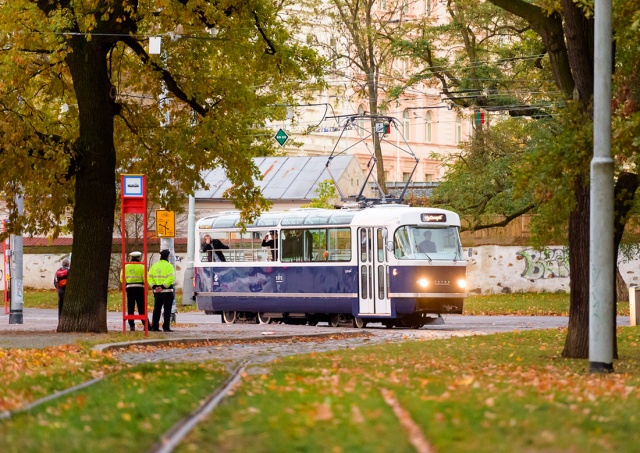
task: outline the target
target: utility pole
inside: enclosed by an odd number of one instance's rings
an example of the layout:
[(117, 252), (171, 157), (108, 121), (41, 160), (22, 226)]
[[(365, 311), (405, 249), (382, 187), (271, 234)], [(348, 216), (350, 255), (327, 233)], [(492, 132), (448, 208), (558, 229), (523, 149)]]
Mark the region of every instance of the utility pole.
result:
[(188, 221), (187, 244), (187, 259), (183, 282), (183, 294), (182, 305), (193, 305), (193, 291), (192, 280), (194, 276), (195, 237), (195, 196), (189, 196)]
[(589, 338), (589, 371), (604, 373), (613, 371), (613, 357), (615, 333), (614, 267), (613, 212), (614, 189), (613, 170), (614, 163), (611, 157), (611, 78), (612, 56), (612, 6), (610, 0), (595, 0), (594, 78), (594, 148), (591, 166), (590, 203), (590, 221)]
[[(23, 324), (23, 238), (21, 233), (16, 235), (11, 235), (11, 251), (12, 257), (11, 262), (12, 266), (11, 277), (11, 300), (9, 318), (9, 324)], [(22, 216), (24, 211), (24, 202), (22, 194), (15, 195), (15, 201), (19, 217)]]

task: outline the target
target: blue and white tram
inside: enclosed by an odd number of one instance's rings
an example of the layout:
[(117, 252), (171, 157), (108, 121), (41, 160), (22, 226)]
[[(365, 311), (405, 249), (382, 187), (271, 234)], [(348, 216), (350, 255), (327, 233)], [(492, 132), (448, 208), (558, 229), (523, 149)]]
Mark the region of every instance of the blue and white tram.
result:
[(222, 315), (223, 322), (232, 323), (240, 316), (262, 323), (280, 317), (284, 322), (316, 324), (323, 320), (334, 326), (341, 320), (351, 319), (355, 327), (362, 327), (369, 322), (380, 322), (389, 327), (397, 326), (418, 327), (433, 321), (432, 314), (462, 313), (466, 289), (466, 263), (459, 238), (460, 219), (456, 213), (440, 209), (411, 207), (400, 205), (379, 205), (362, 209), (300, 209), (262, 214), (243, 233), (238, 226), (239, 213), (224, 213), (203, 218), (197, 222), (196, 235), (200, 242), (194, 269), (194, 292), (199, 310)]

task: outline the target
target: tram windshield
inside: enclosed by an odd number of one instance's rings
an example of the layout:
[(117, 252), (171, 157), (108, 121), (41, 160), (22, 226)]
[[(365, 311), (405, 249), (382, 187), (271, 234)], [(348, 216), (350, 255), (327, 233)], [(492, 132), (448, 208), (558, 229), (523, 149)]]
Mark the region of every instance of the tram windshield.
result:
[(460, 240), (458, 228), (453, 226), (442, 228), (437, 228), (413, 226), (404, 226), (396, 230), (394, 237), (394, 244), (395, 256), (399, 259), (432, 260), (462, 260), (462, 248)]

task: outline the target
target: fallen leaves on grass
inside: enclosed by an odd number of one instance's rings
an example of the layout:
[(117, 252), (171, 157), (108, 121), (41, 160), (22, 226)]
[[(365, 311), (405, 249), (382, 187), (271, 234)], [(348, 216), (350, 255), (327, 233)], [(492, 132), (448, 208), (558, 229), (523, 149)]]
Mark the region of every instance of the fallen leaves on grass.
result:
[[(3, 384), (0, 388), (0, 411), (11, 411), (56, 390), (61, 390), (89, 379), (99, 377), (120, 367), (106, 359), (110, 356), (92, 351), (87, 351), (76, 345), (64, 345), (42, 349), (0, 349), (0, 374), (3, 380)], [(45, 388), (50, 385), (55, 387), (52, 389)], [(38, 380), (38, 384), (34, 385), (33, 380)]]

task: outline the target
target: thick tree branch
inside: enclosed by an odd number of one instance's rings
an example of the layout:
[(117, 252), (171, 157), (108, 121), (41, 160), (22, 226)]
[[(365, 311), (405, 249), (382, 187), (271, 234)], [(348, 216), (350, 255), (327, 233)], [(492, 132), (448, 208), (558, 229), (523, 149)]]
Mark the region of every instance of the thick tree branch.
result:
[(276, 49), (272, 41), (269, 39), (264, 31), (257, 14), (254, 10), (252, 13), (255, 21), (256, 27), (261, 36), (268, 46), (265, 52), (270, 55), (275, 55)]
[(568, 98), (572, 96), (575, 84), (572, 73), (567, 50), (564, 39), (564, 34), (562, 22), (562, 18), (559, 14), (555, 13), (547, 15), (545, 11), (534, 5), (523, 0), (488, 0), (493, 4), (527, 21), (533, 30), (540, 35), (547, 50), (551, 61), (551, 68), (556, 82), (558, 86)]
[(535, 205), (529, 205), (510, 215), (506, 216), (502, 221), (489, 224), (479, 225), (475, 225), (473, 228), (461, 227), (461, 231), (474, 231), (491, 228), (498, 227), (503, 227), (510, 223), (513, 220), (525, 214), (535, 208)]
[(196, 112), (203, 117), (208, 113), (209, 109), (199, 103), (192, 97), (187, 95), (179, 86), (177, 82), (173, 77), (171, 73), (151, 60), (149, 56), (137, 40), (132, 37), (127, 37), (121, 40), (136, 53), (143, 63), (151, 65), (154, 70), (160, 74), (162, 79), (166, 85), (168, 90), (181, 100), (187, 104)]

